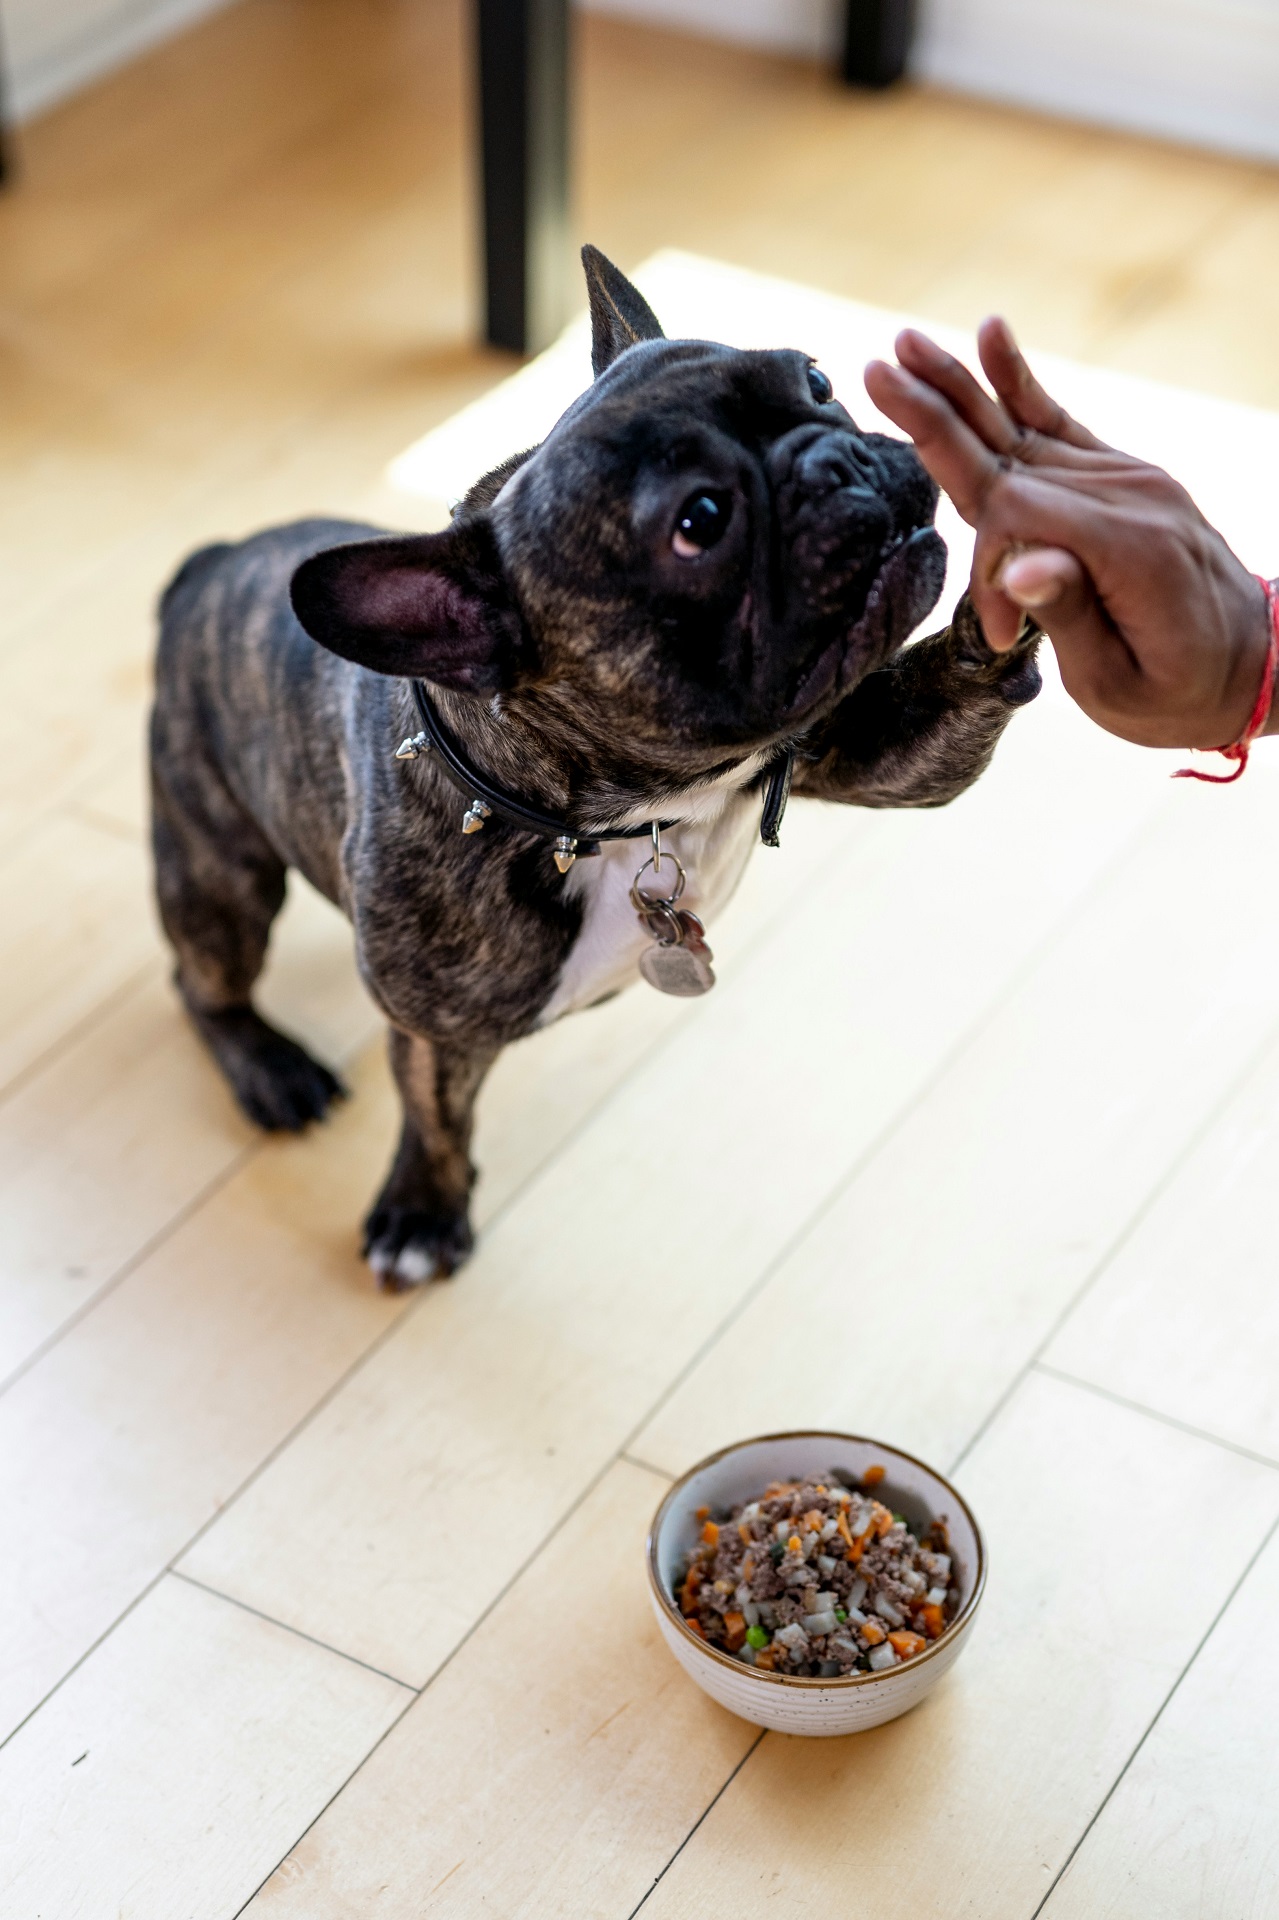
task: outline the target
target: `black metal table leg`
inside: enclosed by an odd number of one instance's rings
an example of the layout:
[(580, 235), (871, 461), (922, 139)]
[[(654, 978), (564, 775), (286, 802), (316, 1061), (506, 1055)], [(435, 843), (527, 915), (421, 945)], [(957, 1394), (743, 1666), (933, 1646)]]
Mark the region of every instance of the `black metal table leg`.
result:
[(479, 94), (483, 191), (483, 255), (485, 290), (485, 337), (490, 344), (522, 352), (535, 352), (550, 342), (567, 318), (569, 294), (568, 153), (569, 0), (477, 0)]
[(7, 91), (3, 69), (0, 67), (0, 186), (12, 183), (14, 175), (14, 156), (7, 123)]
[(849, 84), (878, 88), (889, 86), (901, 78), (905, 70), (914, 34), (916, 19), (916, 0), (846, 0), (843, 76)]

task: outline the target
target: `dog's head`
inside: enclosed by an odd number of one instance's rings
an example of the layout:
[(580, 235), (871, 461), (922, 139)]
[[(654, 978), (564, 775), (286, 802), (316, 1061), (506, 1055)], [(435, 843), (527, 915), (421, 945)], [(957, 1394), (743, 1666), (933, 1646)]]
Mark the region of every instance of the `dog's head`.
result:
[(387, 675), (414, 676), (461, 695), (496, 696), (633, 770), (649, 764), (670, 779), (703, 777), (714, 766), (802, 733), (897, 647), (939, 597), (946, 550), (932, 526), (937, 493), (908, 444), (859, 430), (809, 356), (797, 350), (743, 351), (701, 341), (668, 341), (641, 295), (607, 260), (586, 248), (596, 379), (539, 446), (477, 483), (443, 533), (372, 540), (310, 558), (293, 578), (293, 605), (306, 631), (334, 652)]

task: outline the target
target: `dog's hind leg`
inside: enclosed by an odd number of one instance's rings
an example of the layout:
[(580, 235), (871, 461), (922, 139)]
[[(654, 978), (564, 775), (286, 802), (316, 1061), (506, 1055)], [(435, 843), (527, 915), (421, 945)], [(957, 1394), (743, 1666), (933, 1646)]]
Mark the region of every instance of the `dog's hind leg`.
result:
[(343, 1090), (337, 1078), (296, 1042), (273, 1028), (255, 1012), (249, 995), (265, 958), (271, 925), (285, 898), (286, 867), (253, 821), (226, 788), (215, 766), (164, 752), (163, 723), (157, 715), (152, 768), (152, 827), (158, 902), (162, 925), (177, 957), (176, 982), (188, 1012), (248, 1117), (264, 1129), (297, 1131), (321, 1117)]
[(364, 1255), (387, 1287), (397, 1290), (449, 1274), (466, 1259), (473, 1243), (468, 1214), (469, 1195), (474, 1176), (469, 1151), (475, 1097), (498, 1049), (463, 1048), (393, 1028), (390, 1035), (390, 1061), (403, 1103), (403, 1130), (392, 1169), (364, 1225)]

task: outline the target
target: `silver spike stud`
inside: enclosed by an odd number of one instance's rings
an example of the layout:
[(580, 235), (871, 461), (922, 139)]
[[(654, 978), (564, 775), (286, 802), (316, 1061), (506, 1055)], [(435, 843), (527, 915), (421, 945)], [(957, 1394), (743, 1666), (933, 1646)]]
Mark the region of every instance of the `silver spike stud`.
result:
[(552, 852), (555, 865), (561, 875), (566, 875), (575, 863), (577, 840), (569, 835), (561, 835), (554, 840)]
[(425, 731), (420, 731), (414, 736), (406, 737), (395, 751), (394, 757), (398, 760), (410, 760), (429, 750), (430, 743), (429, 738)]
[(463, 815), (461, 831), (467, 836), (481, 830), (486, 820), (491, 817), (491, 809), (481, 801), (475, 799)]

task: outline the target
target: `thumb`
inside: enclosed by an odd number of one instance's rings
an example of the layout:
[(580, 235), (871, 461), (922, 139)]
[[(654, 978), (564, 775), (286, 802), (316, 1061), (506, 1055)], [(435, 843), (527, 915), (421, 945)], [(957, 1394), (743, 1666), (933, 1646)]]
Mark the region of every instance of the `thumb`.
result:
[(1065, 689), (1089, 715), (1101, 725), (1110, 725), (1109, 703), (1115, 689), (1131, 680), (1137, 667), (1130, 649), (1106, 610), (1086, 569), (1072, 553), (1059, 548), (1043, 547), (1015, 551), (996, 571), (996, 590), (1006, 601), (1032, 615), (1053, 643)]
[(1092, 583), (1082, 565), (1074, 555), (1062, 549), (1047, 547), (1018, 551), (1005, 561), (996, 578), (996, 585), (1007, 598), (1026, 611), (1033, 613), (1042, 625), (1061, 623), (1072, 624), (1095, 608), (1096, 596)]

